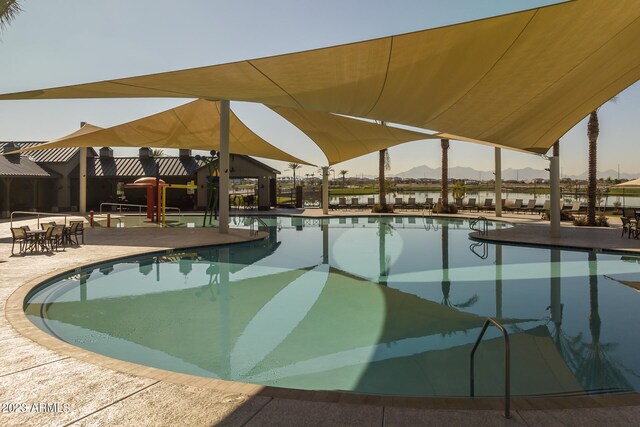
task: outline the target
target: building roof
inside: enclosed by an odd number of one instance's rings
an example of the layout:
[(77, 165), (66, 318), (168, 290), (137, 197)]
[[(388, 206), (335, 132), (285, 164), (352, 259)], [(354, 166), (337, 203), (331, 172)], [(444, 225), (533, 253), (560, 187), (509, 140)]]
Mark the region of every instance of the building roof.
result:
[(129, 157), (116, 157), (112, 158), (102, 157), (95, 157), (92, 164), (90, 160), (87, 169), (87, 177), (132, 177), (155, 176), (157, 171), (157, 165), (159, 165), (160, 171), (160, 176), (166, 177), (170, 176), (175, 177), (182, 177), (193, 176), (199, 168), (206, 164), (201, 160), (197, 160), (192, 157), (159, 157), (151, 158)]
[[(75, 147), (67, 147), (63, 148), (58, 148), (46, 150), (33, 151), (26, 154), (32, 160), (39, 163), (63, 163), (67, 162), (78, 152), (79, 148)], [(0, 141), (0, 150), (1, 152), (5, 145), (13, 144), (22, 149), (38, 146), (44, 143), (46, 141), (24, 141), (20, 142), (10, 141)]]
[(48, 171), (27, 157), (23, 157), (16, 155), (12, 155), (8, 156), (0, 155), (0, 177), (38, 178), (52, 178), (57, 176), (56, 173)]

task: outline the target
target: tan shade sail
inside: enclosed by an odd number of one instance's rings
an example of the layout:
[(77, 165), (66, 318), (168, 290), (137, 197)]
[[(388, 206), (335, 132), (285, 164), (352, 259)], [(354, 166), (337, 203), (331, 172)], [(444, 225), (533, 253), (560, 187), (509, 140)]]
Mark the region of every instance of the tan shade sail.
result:
[[(104, 129), (89, 125), (85, 125), (79, 130), (67, 136), (38, 146), (28, 148), (21, 151), (66, 147), (99, 147), (104, 146), (174, 148), (206, 150), (219, 150), (220, 121), (219, 102), (197, 100), (163, 112), (130, 122)], [(234, 113), (230, 111), (230, 153), (239, 154), (310, 165), (310, 164), (287, 153), (270, 144), (251, 131)]]
[(621, 183), (615, 185), (612, 187), (622, 187), (635, 188), (640, 187), (640, 178), (639, 178), (637, 179), (636, 179)]
[(461, 24), (334, 47), (220, 65), (50, 89), (0, 95), (0, 99), (108, 98), (129, 97), (180, 97), (250, 101), (275, 106), (328, 112), (420, 127), (479, 141), (537, 153), (544, 152), (561, 136), (589, 113), (640, 78), (640, 0), (577, 0), (570, 2)]
[(330, 165), (348, 160), (406, 142), (424, 139), (433, 139), (437, 136), (392, 127), (326, 113), (280, 107), (272, 107), (272, 109), (297, 127), (316, 143), (326, 156)]

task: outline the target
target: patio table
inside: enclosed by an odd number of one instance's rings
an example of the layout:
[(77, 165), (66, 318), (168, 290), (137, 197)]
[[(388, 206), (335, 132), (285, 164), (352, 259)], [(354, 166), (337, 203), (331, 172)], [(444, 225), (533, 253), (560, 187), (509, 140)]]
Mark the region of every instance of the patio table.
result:
[(47, 230), (30, 230), (26, 232), (27, 236), (32, 237), (32, 243), (29, 249), (32, 251), (47, 251), (46, 241), (45, 243), (44, 238)]

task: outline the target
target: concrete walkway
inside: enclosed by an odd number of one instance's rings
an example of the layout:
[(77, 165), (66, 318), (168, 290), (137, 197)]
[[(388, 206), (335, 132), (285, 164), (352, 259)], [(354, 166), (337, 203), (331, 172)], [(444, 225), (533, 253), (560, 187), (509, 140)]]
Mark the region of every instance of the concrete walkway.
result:
[[(171, 248), (240, 242), (251, 238), (246, 230), (234, 230), (224, 237), (212, 229), (86, 229), (86, 244), (49, 255), (10, 256), (11, 244), (9, 223), (0, 223), (0, 307), (4, 314), (0, 319), (0, 425), (32, 426), (55, 425), (234, 425), (539, 425), (632, 425), (640, 423), (640, 399), (636, 393), (617, 396), (514, 399), (511, 420), (502, 416), (502, 401), (498, 399), (433, 399), (389, 398), (341, 393), (286, 390), (187, 376), (117, 361), (73, 347), (43, 333), (28, 322), (22, 311), (22, 301), (29, 288), (57, 272), (106, 259)], [(562, 246), (592, 245), (604, 249), (640, 249), (640, 241), (619, 238), (620, 229), (601, 230), (571, 228), (563, 228)], [(557, 242), (545, 237), (546, 225), (533, 216), (518, 215), (512, 220), (522, 224), (517, 227), (489, 234), (490, 239), (545, 244)], [(321, 214), (316, 209), (297, 213), (308, 216)], [(339, 211), (337, 215), (349, 215), (348, 211)]]

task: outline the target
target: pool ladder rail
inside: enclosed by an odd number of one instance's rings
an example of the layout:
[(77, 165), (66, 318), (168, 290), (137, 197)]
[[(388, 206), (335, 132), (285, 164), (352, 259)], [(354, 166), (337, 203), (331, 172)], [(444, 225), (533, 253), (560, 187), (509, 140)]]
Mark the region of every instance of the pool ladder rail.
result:
[(475, 393), (474, 386), (474, 355), (487, 329), (490, 325), (494, 325), (496, 327), (503, 333), (505, 346), (505, 383), (504, 390), (505, 410), (504, 414), (505, 418), (510, 418), (510, 346), (509, 335), (505, 327), (493, 318), (487, 318), (481, 331), (470, 354), (470, 397), (474, 397)]
[[(257, 235), (259, 231), (259, 227), (262, 226), (268, 230), (268, 226), (265, 221), (258, 217), (254, 216), (252, 216), (249, 223), (250, 233), (251, 237)], [(256, 228), (256, 224), (258, 224), (257, 226)]]
[(487, 218), (483, 216), (479, 216), (471, 221), (469, 226), (471, 230), (473, 230), (479, 233), (484, 236), (488, 234), (488, 222)]

